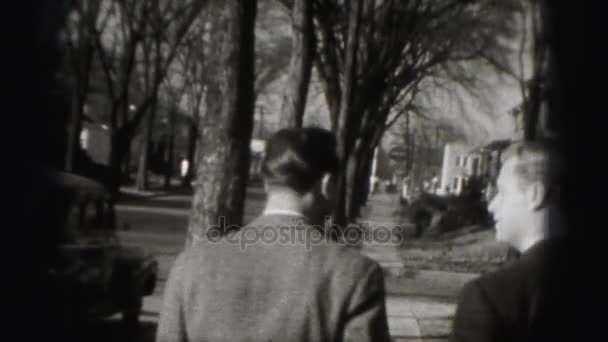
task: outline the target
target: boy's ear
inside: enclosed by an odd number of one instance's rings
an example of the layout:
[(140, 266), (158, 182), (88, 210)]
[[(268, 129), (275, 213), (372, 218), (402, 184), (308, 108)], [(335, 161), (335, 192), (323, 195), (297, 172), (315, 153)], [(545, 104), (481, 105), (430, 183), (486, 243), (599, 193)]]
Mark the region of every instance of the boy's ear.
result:
[(526, 195), (530, 209), (536, 210), (540, 208), (545, 203), (546, 195), (546, 187), (540, 182), (535, 182), (529, 186), (526, 192)]

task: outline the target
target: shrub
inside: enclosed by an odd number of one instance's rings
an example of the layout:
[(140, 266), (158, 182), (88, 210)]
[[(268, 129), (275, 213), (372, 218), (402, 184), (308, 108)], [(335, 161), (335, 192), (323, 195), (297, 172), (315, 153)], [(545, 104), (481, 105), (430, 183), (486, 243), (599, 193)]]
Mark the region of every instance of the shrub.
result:
[(403, 205), (398, 213), (404, 219), (414, 224), (416, 237), (436, 235), (457, 230), (463, 227), (474, 225), (489, 226), (492, 220), (487, 210), (486, 204), (483, 200), (480, 191), (466, 192), (459, 196), (449, 196), (443, 197), (426, 193), (421, 194), (418, 198), (413, 199), (410, 204)]

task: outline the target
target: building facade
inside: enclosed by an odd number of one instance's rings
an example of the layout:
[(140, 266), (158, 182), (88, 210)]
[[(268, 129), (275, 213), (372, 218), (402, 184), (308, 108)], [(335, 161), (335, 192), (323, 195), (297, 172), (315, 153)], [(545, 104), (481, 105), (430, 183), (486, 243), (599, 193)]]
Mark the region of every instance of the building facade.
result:
[(471, 147), (464, 144), (451, 143), (445, 145), (444, 150), (442, 169), (440, 186), (438, 190), (438, 194), (443, 195), (456, 194), (460, 194), (463, 189), (466, 177), (467, 165), (467, 160), (466, 156)]
[(485, 145), (473, 148), (463, 144), (446, 144), (444, 151), (444, 156), (442, 169), (441, 184), (438, 194), (445, 195), (460, 195), (471, 178), (475, 177), (482, 180), (491, 187), (498, 174), (501, 165), (500, 161), (502, 152), (511, 142), (510, 140), (498, 140)]

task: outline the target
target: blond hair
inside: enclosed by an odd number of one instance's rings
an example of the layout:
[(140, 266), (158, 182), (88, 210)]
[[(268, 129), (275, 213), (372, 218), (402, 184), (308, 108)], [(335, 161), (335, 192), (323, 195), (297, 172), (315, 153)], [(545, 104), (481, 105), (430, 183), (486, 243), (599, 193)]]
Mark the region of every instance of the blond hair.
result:
[(553, 198), (561, 187), (563, 168), (559, 154), (556, 148), (548, 143), (538, 142), (513, 142), (505, 151), (502, 155), (503, 166), (508, 160), (513, 160), (513, 171), (519, 182), (520, 186), (525, 187), (536, 182), (540, 182), (547, 188), (548, 196)]

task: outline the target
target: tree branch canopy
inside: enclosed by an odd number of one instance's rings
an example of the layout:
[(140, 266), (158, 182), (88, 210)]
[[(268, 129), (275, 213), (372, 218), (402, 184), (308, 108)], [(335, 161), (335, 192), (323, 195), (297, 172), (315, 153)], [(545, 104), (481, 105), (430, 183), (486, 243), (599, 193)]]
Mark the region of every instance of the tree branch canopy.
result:
[[(451, 78), (457, 84), (468, 87), (474, 83), (475, 75), (469, 75), (467, 70), (456, 65), (490, 56), (497, 56), (506, 51), (505, 41), (512, 37), (518, 0), (511, 1), (411, 0), (364, 0), (360, 1), (316, 0), (314, 8), (317, 40), (317, 51), (316, 64), (323, 82), (333, 127), (339, 137), (339, 146), (352, 146), (353, 150), (370, 143), (395, 121), (394, 115), (389, 121), (389, 114), (417, 110), (416, 99), (420, 92), (418, 85), (423, 81), (438, 76)], [(352, 27), (348, 21), (352, 16), (352, 9), (361, 6), (360, 23), (355, 43), (351, 41)], [(351, 49), (353, 44), (357, 46), (355, 72), (351, 75)], [(353, 157), (348, 150), (343, 157), (347, 159)]]

